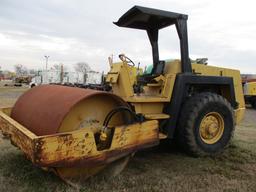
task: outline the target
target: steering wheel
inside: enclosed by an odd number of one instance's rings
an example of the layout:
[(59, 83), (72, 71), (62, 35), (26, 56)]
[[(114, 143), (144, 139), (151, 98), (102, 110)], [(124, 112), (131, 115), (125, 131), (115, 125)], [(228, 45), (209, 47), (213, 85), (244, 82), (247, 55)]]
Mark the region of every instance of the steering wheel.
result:
[(135, 66), (134, 62), (129, 58), (126, 56), (124, 55), (126, 54), (119, 54), (119, 59), (124, 62), (125, 62), (129, 65), (131, 66)]

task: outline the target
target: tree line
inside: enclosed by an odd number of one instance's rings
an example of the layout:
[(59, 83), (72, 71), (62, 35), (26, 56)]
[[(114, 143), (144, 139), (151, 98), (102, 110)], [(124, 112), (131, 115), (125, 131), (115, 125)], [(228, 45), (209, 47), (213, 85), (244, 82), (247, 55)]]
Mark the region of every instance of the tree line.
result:
[[(37, 74), (38, 70), (33, 69), (29, 69), (25, 66), (21, 64), (18, 64), (14, 66), (14, 71), (15, 69), (16, 76), (20, 76), (35, 75)], [(75, 64), (74, 65), (73, 67), (76, 72), (84, 73), (82, 74), (86, 75), (90, 70), (91, 72), (91, 69), (88, 63), (84, 62), (79, 62)], [(67, 71), (67, 67), (62, 64), (54, 64), (51, 68), (50, 70), (56, 70), (60, 71), (61, 69), (61, 67), (63, 67), (63, 71)]]

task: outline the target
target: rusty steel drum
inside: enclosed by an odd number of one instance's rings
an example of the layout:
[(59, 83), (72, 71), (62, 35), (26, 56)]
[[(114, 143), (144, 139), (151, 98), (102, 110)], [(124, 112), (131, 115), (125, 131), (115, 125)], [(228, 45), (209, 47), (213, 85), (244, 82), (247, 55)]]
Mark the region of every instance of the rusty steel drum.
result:
[[(54, 85), (42, 85), (32, 88), (26, 92), (18, 99), (13, 108), (11, 113), (11, 117), (35, 134), (39, 136), (72, 131), (79, 129), (85, 128), (89, 129), (95, 133), (101, 129), (104, 119), (111, 110), (119, 106), (127, 106), (127, 104), (119, 97), (113, 94), (101, 91)], [(88, 168), (73, 167), (69, 168), (63, 167), (54, 168), (55, 172), (63, 179), (72, 178), (79, 176), (86, 178), (93, 175), (102, 170), (106, 166), (99, 166)], [(125, 115), (120, 113), (114, 116), (110, 123), (111, 126), (121, 125), (125, 123)], [(123, 161), (127, 163), (127, 160)]]

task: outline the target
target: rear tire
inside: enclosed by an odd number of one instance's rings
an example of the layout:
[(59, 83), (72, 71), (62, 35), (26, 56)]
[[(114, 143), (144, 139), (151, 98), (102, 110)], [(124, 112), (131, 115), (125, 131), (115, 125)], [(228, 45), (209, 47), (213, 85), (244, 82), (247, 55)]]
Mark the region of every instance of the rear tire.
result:
[(234, 114), (233, 109), (230, 104), (226, 99), (219, 95), (214, 93), (204, 92), (206, 93), (200, 93), (190, 98), (185, 103), (182, 108), (180, 117), (177, 129), (177, 135), (178, 143), (185, 151), (194, 156), (203, 156), (214, 155), (222, 151), (229, 143), (233, 135), (234, 127), (235, 127), (234, 120)]

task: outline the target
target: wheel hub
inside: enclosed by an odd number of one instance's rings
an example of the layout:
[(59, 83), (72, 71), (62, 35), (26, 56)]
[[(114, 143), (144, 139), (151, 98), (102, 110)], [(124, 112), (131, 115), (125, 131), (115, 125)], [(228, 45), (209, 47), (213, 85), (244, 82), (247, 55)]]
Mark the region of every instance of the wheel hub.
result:
[(217, 142), (222, 137), (224, 130), (224, 122), (223, 118), (219, 113), (215, 112), (211, 112), (207, 114), (206, 114), (202, 120), (200, 124), (200, 136), (202, 140), (203, 141), (207, 144), (213, 144)]

